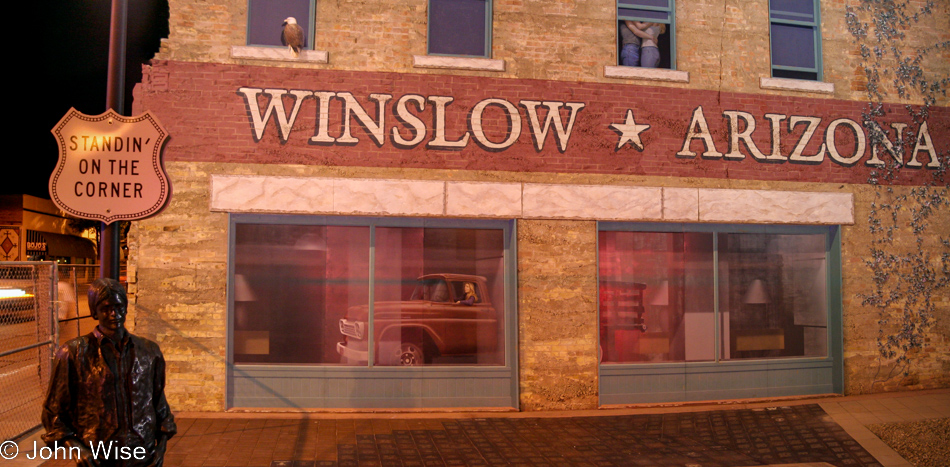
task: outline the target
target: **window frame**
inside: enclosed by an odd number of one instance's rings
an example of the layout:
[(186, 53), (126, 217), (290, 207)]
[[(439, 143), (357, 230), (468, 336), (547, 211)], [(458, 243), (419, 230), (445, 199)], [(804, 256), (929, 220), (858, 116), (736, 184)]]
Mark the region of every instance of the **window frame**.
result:
[[(842, 393), (844, 389), (843, 354), (841, 229), (840, 225), (651, 223), (612, 221), (598, 221), (596, 232), (613, 231), (679, 233), (711, 233), (715, 239), (719, 233), (798, 234), (824, 234), (826, 240), (827, 356), (796, 356), (760, 359), (722, 359), (722, 328), (718, 294), (719, 250), (718, 243), (714, 244), (713, 270), (716, 294), (714, 301), (715, 311), (715, 359), (708, 361), (617, 363), (599, 363), (600, 389), (600, 405), (665, 402), (819, 394), (831, 392)], [(600, 283), (600, 245), (597, 241), (597, 283)], [(809, 378), (828, 378), (817, 382)], [(598, 295), (598, 323), (600, 314)]]
[[(798, 21), (781, 18), (775, 18), (773, 12), (780, 11), (773, 9), (772, 0), (769, 0), (769, 30), (770, 56), (770, 76), (774, 78), (789, 79), (797, 79), (805, 81), (814, 81), (821, 82), (823, 79), (823, 68), (822, 53), (820, 7), (821, 5), (819, 0), (812, 0), (814, 13), (811, 21)], [(815, 68), (809, 68), (781, 65), (776, 65), (773, 55), (775, 35), (773, 33), (773, 24), (806, 27), (811, 27), (814, 40), (814, 58)], [(775, 75), (776, 70), (792, 72), (815, 73), (815, 79), (799, 78), (780, 76)], [(781, 14), (795, 16), (804, 16), (800, 14), (792, 12), (781, 12)]]
[[(307, 35), (305, 37), (305, 46), (300, 50), (315, 50), (315, 32), (316, 0), (307, 0), (309, 4), (308, 14), (305, 22), (303, 24), (300, 19), (295, 17), (300, 25), (306, 24)], [(251, 0), (247, 0), (247, 10), (245, 34), (245, 46), (251, 47), (274, 48), (287, 48), (283, 45), (261, 44), (251, 44), (251, 23), (250, 19), (251, 11)], [(279, 38), (279, 34), (276, 34), (277, 31), (275, 27), (275, 37)]]
[(484, 0), (485, 6), (485, 24), (484, 39), (483, 43), (485, 52), (483, 55), (455, 54), (438, 53), (432, 52), (432, 33), (431, 29), (432, 23), (432, 3), (440, 0), (428, 0), (427, 5), (427, 18), (426, 25), (427, 29), (426, 40), (426, 54), (430, 56), (467, 58), (479, 58), (492, 59), (493, 9), (493, 0)]
[[(827, 280), (826, 298), (828, 315), (826, 321), (828, 330), (827, 355), (822, 357), (792, 356), (775, 358), (775, 360), (829, 358), (833, 356), (833, 336), (831, 327), (835, 316), (839, 317), (838, 322), (840, 328), (841, 301), (833, 297), (840, 297), (840, 286), (835, 290), (835, 277), (840, 278), (840, 261), (834, 262), (835, 248), (834, 242), (839, 230), (837, 226), (785, 225), (699, 224), (657, 224), (604, 221), (598, 223), (598, 234), (603, 231), (666, 233), (708, 233), (713, 235), (713, 279), (716, 284), (713, 289), (716, 297), (713, 303), (716, 327), (714, 331), (715, 350), (713, 360), (696, 361), (695, 363), (726, 363), (740, 360), (722, 358), (723, 352), (722, 331), (722, 313), (719, 309), (719, 262), (720, 254), (718, 242), (718, 234), (768, 234), (772, 235), (823, 234), (826, 238), (826, 253), (828, 262), (826, 274)], [(600, 250), (598, 244), (598, 284), (600, 281)], [(640, 365), (640, 363), (610, 363), (607, 365)], [(681, 364), (685, 362), (663, 362), (657, 364)]]
[[(670, 44), (669, 56), (670, 60), (670, 66), (669, 70), (676, 70), (676, 22), (676, 0), (667, 0), (667, 7), (658, 7), (647, 5), (642, 5), (636, 2), (639, 0), (617, 0), (615, 11), (617, 24), (624, 20), (645, 21), (662, 23), (667, 25), (667, 34), (669, 38)], [(668, 16), (668, 21), (660, 21), (654, 18), (650, 18), (630, 15), (620, 15), (620, 8), (637, 9), (650, 11), (665, 12)], [(619, 48), (616, 63), (620, 66)], [(620, 44), (620, 38), (617, 36), (617, 43)]]
[[(519, 409), (517, 259), (517, 224), (514, 219), (391, 217), (241, 213), (230, 212), (228, 222), (228, 248), (226, 306), (226, 375), (225, 398), (227, 407), (395, 408), (445, 407), (497, 407)], [(346, 226), (369, 227), (374, 237), (376, 227), (487, 229), (502, 229), (504, 236), (504, 296), (492, 298), (492, 304), (504, 303), (504, 335), (499, 337), (499, 343), (504, 345), (503, 362), (496, 365), (430, 365), (399, 367), (374, 365), (354, 366), (312, 364), (264, 364), (235, 362), (235, 300), (236, 228), (237, 224), (264, 224)], [(371, 274), (368, 282), (369, 303), (375, 303), (375, 274)], [(370, 271), (375, 270), (375, 253), (370, 258)], [(370, 249), (375, 249), (375, 239), (371, 239)], [(447, 393), (445, 387), (455, 388)], [(367, 386), (367, 380), (376, 382)]]

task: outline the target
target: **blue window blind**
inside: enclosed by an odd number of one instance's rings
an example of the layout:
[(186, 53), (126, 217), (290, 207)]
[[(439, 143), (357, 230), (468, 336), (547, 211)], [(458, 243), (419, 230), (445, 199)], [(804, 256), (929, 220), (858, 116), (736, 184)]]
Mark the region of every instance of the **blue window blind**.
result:
[(821, 54), (818, 6), (816, 0), (770, 0), (770, 29), (772, 77), (812, 80), (821, 80)]

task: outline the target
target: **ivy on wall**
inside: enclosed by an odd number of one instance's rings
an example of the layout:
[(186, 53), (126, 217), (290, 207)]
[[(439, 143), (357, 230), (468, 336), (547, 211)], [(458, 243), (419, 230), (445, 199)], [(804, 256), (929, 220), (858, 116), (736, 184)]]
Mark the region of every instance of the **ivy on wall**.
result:
[[(904, 161), (906, 147), (916, 144), (917, 131), (929, 118), (931, 109), (950, 87), (950, 76), (934, 76), (933, 70), (950, 46), (950, 42), (921, 40), (917, 24), (934, 13), (934, 1), (918, 2), (895, 0), (860, 0), (856, 5), (847, 7), (846, 16), (849, 31), (860, 48), (861, 67), (865, 76), (868, 105), (863, 112), (863, 124), (867, 131), (871, 147), (882, 150), (884, 163), (871, 173), (868, 183), (876, 189), (868, 218), (871, 236), (870, 251), (865, 262), (871, 273), (871, 290), (861, 294), (863, 305), (874, 307), (878, 315), (878, 366), (872, 385), (915, 384), (914, 364), (927, 344), (928, 331), (934, 326), (937, 301), (950, 287), (950, 243), (947, 226), (934, 223), (935, 215), (950, 208), (949, 192), (945, 176), (950, 157), (947, 151), (937, 153), (940, 164), (936, 169), (906, 168)], [(896, 134), (889, 147), (884, 100), (891, 91), (901, 100), (921, 104), (904, 106), (913, 123), (903, 128), (895, 128)], [(894, 190), (893, 183), (902, 170), (930, 170), (932, 176), (926, 184), (906, 190)], [(920, 47), (909, 45), (908, 37), (915, 37)]]

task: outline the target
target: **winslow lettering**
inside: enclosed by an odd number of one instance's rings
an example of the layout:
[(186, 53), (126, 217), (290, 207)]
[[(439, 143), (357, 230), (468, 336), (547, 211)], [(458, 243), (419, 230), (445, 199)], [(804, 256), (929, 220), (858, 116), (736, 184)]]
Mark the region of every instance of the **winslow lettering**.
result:
[[(388, 136), (393, 145), (405, 149), (415, 148), (429, 137), (426, 147), (431, 149), (458, 150), (466, 147), (471, 140), (487, 151), (502, 151), (512, 146), (522, 135), (523, 119), (518, 107), (523, 108), (536, 151), (542, 151), (551, 132), (560, 152), (566, 152), (578, 113), (585, 107), (585, 103), (573, 102), (521, 100), (517, 106), (506, 99), (487, 98), (480, 101), (467, 111), (468, 129), (462, 132), (450, 131), (446, 127), (446, 116), (454, 99), (450, 96), (424, 96), (416, 94), (407, 94), (400, 97), (390, 106), (393, 96), (389, 94), (372, 93), (367, 97), (376, 107), (368, 112), (350, 92), (294, 90), (241, 87), (237, 93), (244, 98), (254, 140), (260, 142), (269, 121), (274, 121), (281, 143), (287, 143), (303, 103), (308, 98), (316, 101), (316, 123), (310, 143), (320, 145), (357, 145), (360, 140), (351, 130), (353, 121), (357, 122), (379, 148), (385, 144)], [(482, 122), (490, 108), (498, 109), (507, 121), (507, 130), (503, 136), (487, 135)], [(333, 100), (342, 103), (342, 133), (338, 136), (329, 135), (330, 107)], [(432, 124), (428, 127), (421, 117), (431, 107)], [(386, 115), (395, 117), (396, 122), (387, 128)], [(284, 104), (285, 98), (292, 100), (289, 114)], [(267, 102), (262, 110), (259, 99), (265, 95)], [(547, 109), (544, 118), (539, 115), (539, 106)], [(561, 115), (562, 107), (568, 110), (566, 121)]]

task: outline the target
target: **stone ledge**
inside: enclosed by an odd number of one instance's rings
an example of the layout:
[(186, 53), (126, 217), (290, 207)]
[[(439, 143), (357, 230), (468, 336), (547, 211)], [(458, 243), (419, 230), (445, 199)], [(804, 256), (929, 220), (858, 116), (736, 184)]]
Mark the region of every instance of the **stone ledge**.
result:
[(587, 185), (378, 179), (322, 178), (211, 174), (210, 211), (299, 214), (407, 216), (598, 220), (644, 222), (754, 223), (763, 224), (854, 225), (853, 193), (840, 193), (606, 185)]
[(413, 55), (413, 67), (420, 68), (455, 69), (501, 72), (505, 72), (505, 60), (495, 59), (463, 57), (433, 56), (429, 55)]
[(768, 78), (762, 77), (760, 80), (760, 89), (791, 91), (830, 94), (835, 93), (835, 87), (833, 83), (805, 80), (801, 80), (781, 78)]
[(652, 81), (659, 81), (689, 83), (689, 72), (683, 71), (654, 68), (644, 68), (628, 66), (604, 66), (604, 76), (607, 78), (632, 79)]
[(302, 50), (298, 57), (293, 57), (289, 50), (284, 47), (267, 47), (245, 46), (231, 46), (231, 58), (253, 59), (301, 63), (328, 64), (328, 52), (324, 51), (308, 50)]

